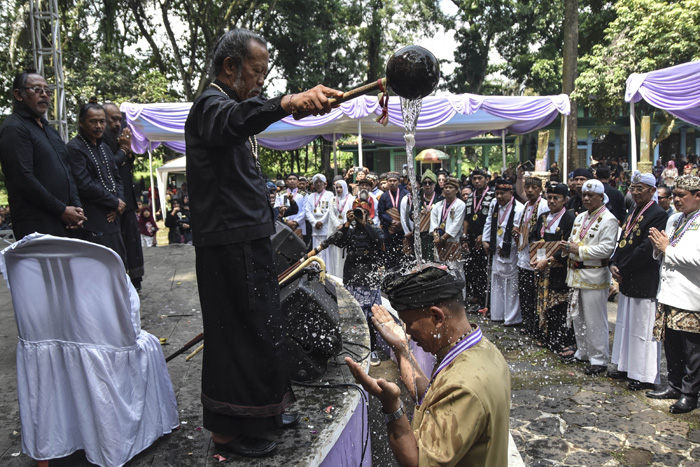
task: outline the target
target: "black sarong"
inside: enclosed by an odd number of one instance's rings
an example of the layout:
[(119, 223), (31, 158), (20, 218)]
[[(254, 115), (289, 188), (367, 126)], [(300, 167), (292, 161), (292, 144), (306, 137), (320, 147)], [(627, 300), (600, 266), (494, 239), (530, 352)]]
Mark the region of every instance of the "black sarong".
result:
[(281, 427), (281, 415), (287, 406), (295, 400), (282, 350), (284, 343), (283, 320), (280, 309), (279, 287), (272, 257), (272, 250), (269, 237), (251, 241), (208, 247), (196, 247), (196, 266), (198, 286), (203, 315), (205, 342), (202, 375), (202, 401), (204, 408), (204, 427), (212, 432), (225, 435), (242, 434), (258, 434)]

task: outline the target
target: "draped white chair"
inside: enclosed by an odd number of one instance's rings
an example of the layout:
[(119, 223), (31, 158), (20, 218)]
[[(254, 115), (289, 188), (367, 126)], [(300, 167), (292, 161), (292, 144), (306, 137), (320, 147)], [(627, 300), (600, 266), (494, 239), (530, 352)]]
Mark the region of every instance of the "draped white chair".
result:
[(0, 255), (0, 269), (5, 277), (12, 296), (19, 337), (17, 348), (17, 380), (21, 427), (22, 452), (39, 461), (67, 456), (83, 448), (89, 461), (100, 466), (121, 466), (156, 440), (179, 426), (176, 399), (158, 338), (140, 329), (139, 297), (130, 282), (118, 255), (108, 248), (83, 241), (38, 234), (32, 234), (2, 251)]

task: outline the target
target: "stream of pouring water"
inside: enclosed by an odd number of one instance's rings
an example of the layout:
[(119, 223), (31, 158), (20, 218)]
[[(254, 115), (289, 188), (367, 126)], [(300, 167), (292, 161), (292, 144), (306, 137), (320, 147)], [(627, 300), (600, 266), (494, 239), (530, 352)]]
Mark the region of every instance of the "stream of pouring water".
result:
[(405, 132), (404, 137), (406, 144), (407, 165), (408, 179), (410, 182), (413, 205), (412, 217), (414, 226), (413, 231), (414, 251), (418, 269), (422, 266), (422, 251), (420, 235), (420, 210), (419, 195), (420, 183), (416, 181), (416, 175), (414, 165), (414, 157), (415, 135), (418, 117), (422, 107), (422, 99), (406, 99), (401, 96), (401, 106)]
[[(401, 107), (405, 131), (404, 138), (406, 143), (407, 165), (408, 178), (411, 188), (411, 194), (413, 202), (413, 210), (412, 215), (414, 228), (413, 229), (414, 249), (417, 269), (422, 266), (422, 251), (420, 235), (420, 222), (419, 183), (416, 183), (416, 175), (414, 165), (414, 157), (413, 153), (415, 144), (415, 135), (418, 117), (422, 107), (422, 99), (406, 99), (401, 96)], [(407, 340), (405, 343), (405, 349), (411, 365), (415, 398), (416, 403), (421, 400), (422, 394), (418, 394), (417, 388), (415, 367), (409, 345)]]

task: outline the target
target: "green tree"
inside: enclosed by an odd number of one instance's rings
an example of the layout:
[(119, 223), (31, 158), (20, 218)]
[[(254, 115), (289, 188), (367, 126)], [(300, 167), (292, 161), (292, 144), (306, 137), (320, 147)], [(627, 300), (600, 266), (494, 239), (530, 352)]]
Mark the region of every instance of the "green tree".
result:
[(697, 39), (700, 35), (700, 0), (665, 1), (661, 0), (620, 0), (615, 4), (616, 18), (605, 31), (605, 43), (594, 46), (590, 54), (582, 57), (581, 61), (585, 69), (577, 79), (574, 98), (591, 109), (592, 114), (603, 123), (612, 122), (628, 105), (623, 101), (627, 77), (632, 73), (642, 73), (700, 59), (700, 43)]

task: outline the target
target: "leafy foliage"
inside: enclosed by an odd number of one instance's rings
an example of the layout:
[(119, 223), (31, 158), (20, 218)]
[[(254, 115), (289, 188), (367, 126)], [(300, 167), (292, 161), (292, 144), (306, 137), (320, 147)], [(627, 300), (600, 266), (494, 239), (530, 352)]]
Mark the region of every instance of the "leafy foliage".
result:
[(627, 77), (632, 73), (642, 73), (700, 59), (700, 44), (697, 39), (700, 35), (700, 0), (665, 1), (661, 0), (620, 0), (615, 4), (616, 18), (605, 30), (605, 43), (594, 46), (591, 53), (581, 59), (584, 70), (577, 80), (574, 98), (588, 105), (593, 115), (603, 122), (610, 122), (628, 105), (623, 101)]

